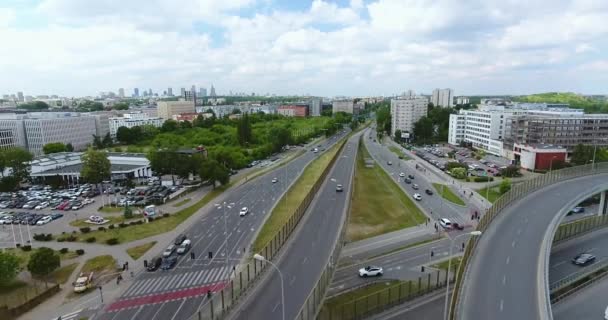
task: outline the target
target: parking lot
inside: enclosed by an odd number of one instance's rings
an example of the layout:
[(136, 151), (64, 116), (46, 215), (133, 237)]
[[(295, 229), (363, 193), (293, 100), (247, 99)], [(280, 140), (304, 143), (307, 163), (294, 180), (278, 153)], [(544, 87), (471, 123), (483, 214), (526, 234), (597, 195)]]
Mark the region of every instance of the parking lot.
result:
[[(475, 156), (472, 151), (466, 148), (447, 146), (441, 146), (437, 145), (433, 146), (416, 147), (412, 148), (412, 151), (426, 161), (440, 169), (446, 171), (446, 163), (456, 161), (467, 166), (469, 173), (472, 175), (485, 176), (499, 176), (500, 169), (506, 168), (510, 162), (507, 159), (490, 155), (486, 155), (480, 160), (475, 159)], [(453, 152), (455, 159), (448, 158), (449, 154)]]

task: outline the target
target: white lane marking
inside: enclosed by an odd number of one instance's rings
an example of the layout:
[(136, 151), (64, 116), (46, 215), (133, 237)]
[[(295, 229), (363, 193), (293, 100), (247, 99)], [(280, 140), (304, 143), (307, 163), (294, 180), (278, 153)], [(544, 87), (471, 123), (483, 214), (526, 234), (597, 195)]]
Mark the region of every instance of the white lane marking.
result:
[(510, 261), (510, 256), (508, 256), (506, 260), (506, 264), (508, 265)]
[(197, 277), (194, 279), (193, 284), (195, 285), (199, 283), (199, 280), (203, 280), (202, 276), (204, 275), (204, 271), (206, 270), (202, 270), (197, 273)]
[(506, 283), (506, 275), (503, 275), (503, 281), (502, 279), (503, 287)]
[(307, 260), (307, 257), (305, 257), (302, 262), (301, 264), (306, 264)]
[(290, 286), (292, 286), (296, 279), (296, 276), (293, 276), (289, 283)]
[(207, 283), (211, 282), (211, 280), (214, 275), (214, 273), (218, 270), (214, 268), (215, 269), (211, 269), (208, 273), (203, 282), (203, 283)]
[(178, 275), (180, 276), (180, 280), (177, 282), (176, 287), (177, 288), (181, 288), (184, 283), (187, 277), (190, 273), (188, 272), (189, 273), (185, 273)]
[(273, 308), (272, 311), (274, 313), (280, 304), (278, 301)]
[(175, 312), (174, 316), (170, 319), (173, 320), (174, 320), (179, 313), (179, 312), (186, 301), (188, 299), (183, 299), (182, 302), (178, 308)]
[(517, 234), (520, 235), (522, 231), (520, 227), (517, 231)]
[(143, 305), (139, 307), (137, 311), (132, 317), (131, 319), (136, 319), (137, 315), (140, 313), (144, 306), (145, 305)]
[(164, 303), (162, 304), (161, 305), (159, 309), (158, 309), (150, 320), (154, 320), (159, 313), (162, 308), (166, 305), (168, 305)]
[(516, 240), (512, 241), (512, 246), (514, 249), (516, 242), (516, 241), (514, 241)]
[(179, 280), (179, 276), (177, 275), (172, 275), (171, 277), (171, 281), (167, 284), (166, 289), (170, 289), (174, 286), (175, 282)]
[(500, 310), (502, 313), (504, 305), (504, 301), (505, 300), (501, 299), (500, 306)]
[(169, 278), (167, 277), (164, 277), (160, 278), (160, 281), (156, 281), (156, 284), (149, 290), (152, 292), (154, 292), (161, 288), (162, 284)]
[(152, 279), (148, 279), (144, 281), (142, 281), (142, 282), (137, 288), (132, 291), (129, 295), (136, 295), (138, 294), (154, 280), (154, 278), (150, 278)]
[(555, 264), (552, 266), (550, 267), (555, 268), (566, 263), (566, 261), (562, 261), (560, 262), (559, 262)]

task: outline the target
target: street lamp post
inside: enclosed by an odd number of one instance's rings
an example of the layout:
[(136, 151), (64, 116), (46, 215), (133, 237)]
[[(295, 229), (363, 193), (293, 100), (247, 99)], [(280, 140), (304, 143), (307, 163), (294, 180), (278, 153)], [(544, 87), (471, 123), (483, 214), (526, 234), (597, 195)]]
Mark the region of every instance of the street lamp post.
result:
[(254, 254), (253, 258), (259, 261), (263, 261), (267, 262), (279, 273), (281, 285), (281, 294), (282, 314), (282, 320), (285, 320), (285, 308), (284, 291), (283, 276), (279, 268), (273, 263), (265, 258), (265, 257), (258, 254)]
[(446, 292), (444, 308), (444, 319), (447, 320), (448, 310), (449, 285), (449, 274), (451, 269), (451, 265), (452, 251), (455, 240), (463, 236), (479, 236), (483, 233), (482, 232), (477, 230), (467, 233), (461, 234), (455, 237), (451, 240), (449, 257), (448, 260), (448, 268), (447, 272), (448, 276), (446, 283)]

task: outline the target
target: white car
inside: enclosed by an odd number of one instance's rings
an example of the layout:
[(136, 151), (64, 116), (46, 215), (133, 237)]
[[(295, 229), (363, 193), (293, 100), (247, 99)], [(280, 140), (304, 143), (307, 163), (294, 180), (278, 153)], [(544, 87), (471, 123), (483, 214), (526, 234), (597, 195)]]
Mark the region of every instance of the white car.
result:
[(422, 200), (422, 198), (420, 194), (419, 193), (415, 193), (413, 196), (414, 199), (418, 201)]
[(401, 172), (399, 175), (399, 177), (403, 177), (401, 178), (405, 177), (405, 173)]
[(362, 277), (378, 276), (382, 276), (383, 273), (383, 269), (381, 267), (373, 266), (367, 266), (367, 267), (359, 269), (359, 276)]
[(608, 320), (608, 306), (605, 311), (605, 314), (604, 319)]
[(445, 229), (449, 229), (453, 226), (452, 225), (451, 221), (445, 218), (440, 218), (439, 221), (440, 225)]
[(273, 178), (272, 181), (272, 183), (274, 183), (278, 182), (278, 179), (277, 178)]
[(164, 252), (162, 254), (163, 257), (168, 257), (172, 255), (176, 250), (176, 246), (172, 244), (173, 245), (168, 246)]
[(248, 214), (249, 212), (248, 208), (247, 207), (243, 207), (240, 211), (239, 215), (242, 216), (244, 216)]
[(46, 216), (42, 218), (36, 222), (36, 225), (43, 225), (48, 223), (52, 221), (52, 217), (48, 216)]
[(41, 203), (35, 207), (36, 210), (40, 210), (45, 208), (50, 204), (47, 202), (43, 202)]

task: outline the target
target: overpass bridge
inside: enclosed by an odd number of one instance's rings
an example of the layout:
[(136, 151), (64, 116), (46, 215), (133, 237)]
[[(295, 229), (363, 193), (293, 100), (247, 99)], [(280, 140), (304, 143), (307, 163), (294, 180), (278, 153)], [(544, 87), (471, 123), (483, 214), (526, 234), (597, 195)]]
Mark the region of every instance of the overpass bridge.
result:
[(558, 170), (514, 186), (512, 190), (501, 197), (488, 211), (477, 227), (483, 233), (481, 237), (474, 237), (469, 241), (458, 276), (450, 311), (450, 318), (467, 320), (504, 319), (537, 319), (548, 320), (552, 319), (549, 291), (548, 272), (551, 244), (560, 221), (570, 210), (587, 197), (599, 193), (601, 194), (600, 208), (598, 214), (605, 214), (607, 210), (606, 190), (608, 190), (608, 163), (600, 163), (596, 165), (588, 165)]

